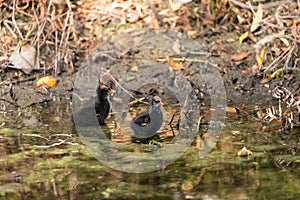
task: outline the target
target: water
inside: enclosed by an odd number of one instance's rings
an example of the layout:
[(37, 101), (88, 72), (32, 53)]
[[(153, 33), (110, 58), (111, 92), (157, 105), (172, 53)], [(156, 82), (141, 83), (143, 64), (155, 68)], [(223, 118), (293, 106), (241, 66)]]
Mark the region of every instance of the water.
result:
[[(250, 119), (244, 115), (239, 118), (233, 115), (228, 117), (219, 141), (213, 151), (204, 158), (199, 158), (199, 147), (201, 143), (199, 135), (192, 144), (180, 158), (168, 165), (161, 163), (158, 170), (147, 173), (135, 174), (114, 170), (104, 165), (94, 158), (81, 141), (72, 128), (70, 117), (71, 109), (69, 102), (60, 102), (53, 105), (44, 105), (21, 111), (13, 111), (1, 115), (1, 121), (7, 122), (0, 130), (0, 193), (1, 199), (124, 199), (252, 199), (300, 199), (299, 141), (298, 128), (292, 132), (280, 133), (273, 131), (265, 131), (261, 126), (261, 122)], [(112, 134), (115, 143), (122, 145), (127, 151), (140, 152), (154, 151), (159, 147), (155, 146), (131, 144), (126, 137), (122, 142), (122, 136)], [(244, 145), (254, 153), (246, 158), (237, 157), (237, 153)], [(162, 138), (166, 138), (173, 134), (162, 131)]]

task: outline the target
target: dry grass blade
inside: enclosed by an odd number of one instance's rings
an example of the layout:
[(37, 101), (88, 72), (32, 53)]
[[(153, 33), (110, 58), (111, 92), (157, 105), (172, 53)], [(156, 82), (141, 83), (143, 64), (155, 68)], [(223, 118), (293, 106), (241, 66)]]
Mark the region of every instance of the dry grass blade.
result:
[(149, 103), (145, 102), (140, 99), (135, 97), (126, 89), (121, 85), (115, 77), (110, 74), (109, 70), (104, 69), (105, 71), (105, 75), (108, 75), (113, 82), (117, 85), (126, 93), (132, 98), (134, 99), (134, 102), (139, 102), (147, 105), (151, 105)]
[(23, 40), (24, 39), (22, 34), (16, 22), (15, 17), (16, 2), (16, 0), (14, 0), (13, 3), (13, 9), (12, 20), (15, 27), (18, 33), (20, 38)]
[(285, 60), (287, 60), (287, 58), (293, 51), (295, 47), (295, 45), (291, 46), (284, 51), (281, 55), (272, 61), (272, 63), (271, 63), (265, 68), (264, 73), (268, 73), (268, 72), (272, 71)]

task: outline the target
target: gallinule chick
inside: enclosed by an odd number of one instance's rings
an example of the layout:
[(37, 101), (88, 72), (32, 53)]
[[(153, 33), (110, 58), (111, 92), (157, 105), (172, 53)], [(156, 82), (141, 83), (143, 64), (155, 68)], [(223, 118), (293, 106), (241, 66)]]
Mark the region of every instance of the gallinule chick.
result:
[(101, 84), (96, 88), (97, 96), (94, 105), (84, 107), (77, 112), (73, 114), (72, 119), (73, 123), (75, 120), (76, 124), (76, 125), (85, 126), (92, 126), (97, 125), (95, 119), (94, 121), (95, 116), (93, 113), (97, 112), (96, 113), (97, 120), (99, 125), (104, 125), (104, 121), (107, 117), (109, 113), (111, 107), (110, 105), (110, 101), (108, 95), (112, 94), (114, 91), (109, 87), (105, 84)]
[(161, 127), (163, 123), (163, 117), (162, 106), (163, 104), (162, 100), (159, 96), (154, 96), (151, 101), (151, 104), (149, 112), (138, 117), (132, 120), (130, 125), (132, 130), (134, 131), (134, 136), (133, 136), (135, 139), (140, 138), (150, 138), (156, 134), (156, 133)]
[(111, 104), (108, 95), (112, 94), (114, 92), (111, 88), (104, 84), (100, 84), (100, 85), (97, 89), (97, 98), (95, 102), (95, 109), (97, 118), (100, 125), (104, 125), (104, 121), (107, 117), (110, 111), (111, 107)]

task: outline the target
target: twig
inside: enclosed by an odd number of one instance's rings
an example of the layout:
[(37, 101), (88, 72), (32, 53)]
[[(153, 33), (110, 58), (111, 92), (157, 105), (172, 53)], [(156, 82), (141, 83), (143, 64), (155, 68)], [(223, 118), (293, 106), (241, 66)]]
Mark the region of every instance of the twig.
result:
[[(183, 62), (187, 61), (190, 62), (203, 63), (207, 65), (208, 64), (215, 68), (219, 70), (223, 70), (217, 66), (218, 65), (212, 63), (207, 60), (197, 59), (192, 59), (183, 57), (179, 57), (177, 58), (172, 58), (172, 60), (174, 60), (176, 62)], [(166, 58), (158, 58), (157, 61), (160, 62), (166, 62), (170, 59)]]
[(41, 138), (46, 140), (49, 141), (49, 139), (45, 137), (38, 134), (22, 134), (22, 136), (35, 137)]
[(76, 93), (74, 92), (71, 94), (77, 97), (78, 97), (78, 98), (81, 102), (85, 100)]
[(54, 137), (70, 137), (71, 139), (72, 135), (73, 134), (54, 134), (49, 136), (50, 139)]
[(14, 0), (13, 3), (13, 7), (12, 20), (15, 27), (21, 39), (24, 40), (23, 36), (15, 20), (15, 14), (16, 4), (16, 0)]
[(10, 78), (1, 82), (0, 81), (0, 86), (4, 85), (17, 84), (29, 81), (32, 81), (38, 78), (38, 75), (34, 75), (36, 76), (30, 76), (32, 77), (25, 78), (21, 80), (11, 80)]
[(198, 122), (197, 131), (201, 131), (200, 130), (201, 127), (200, 127), (202, 119), (205, 117), (201, 116), (198, 118)]
[(62, 144), (66, 143), (66, 140), (60, 140), (62, 141), (46, 146), (35, 146), (38, 148), (49, 148), (61, 145)]
[(19, 38), (16, 36), (18, 35), (16, 35), (8, 24), (8, 22), (11, 22), (7, 20), (4, 20), (3, 22), (5, 27), (6, 27), (15, 39)]
[[(71, 13), (70, 10), (68, 10), (66, 19), (64, 25), (62, 32), (61, 40), (60, 42), (60, 46), (58, 47), (62, 48), (63, 44), (65, 48), (67, 46), (67, 42), (69, 37), (70, 30), (70, 26), (67, 26), (70, 24), (68, 24), (70, 17)], [(68, 29), (66, 28), (69, 27)], [(66, 34), (66, 38), (65, 36)]]
[(158, 13), (156, 9), (152, 3), (149, 1), (151, 0), (147, 0), (148, 5), (154, 14), (155, 17), (159, 23), (159, 26), (162, 27), (163, 27), (163, 25), (164, 23), (162, 18)]
[[(282, 4), (292, 3), (295, 1), (289, 0), (282, 0), (284, 1), (279, 1), (266, 3), (262, 5), (262, 8), (265, 9), (270, 9), (268, 8), (276, 7)], [(258, 8), (258, 6), (254, 6), (247, 4), (241, 2), (237, 0), (228, 0), (232, 3), (242, 8), (248, 9), (250, 10), (254, 9), (252, 10), (257, 10)]]
[(56, 184), (55, 178), (54, 175), (52, 179), (51, 182), (52, 180), (53, 192), (56, 197), (57, 195), (58, 197), (58, 194)]
[(111, 78), (113, 82), (117, 85), (126, 93), (132, 98), (136, 101), (142, 103), (147, 104), (145, 105), (149, 105), (148, 103), (143, 101), (138, 98), (134, 97), (131, 93), (120, 84), (109, 72), (109, 70), (104, 69), (105, 73), (106, 74)]
[[(41, 35), (42, 34), (45, 27), (47, 21), (47, 17), (44, 17), (43, 21), (41, 22), (41, 26), (39, 26), (40, 28), (37, 32), (36, 37), (31, 41), (35, 41), (33, 42), (33, 46), (35, 46), (37, 42), (38, 44), (40, 40), (39, 39)], [(50, 13), (51, 5), (52, 5), (52, 1), (50, 1), (47, 9), (47, 13)], [(37, 17), (36, 17), (35, 17), (38, 22), (39, 22)], [(38, 46), (38, 50), (40, 48), (39, 44)], [(36, 14), (34, 15), (36, 16)]]
[(253, 116), (244, 110), (239, 107), (237, 107), (235, 106), (236, 109), (241, 112), (245, 114), (253, 119), (257, 121), (261, 120)]
[(296, 46), (296, 43), (294, 43), (289, 52), (288, 52), (286, 57), (287, 57), (285, 61), (284, 68), (285, 69), (289, 67), (290, 58), (291, 60), (292, 58), (292, 54)]
[(293, 47), (288, 48), (286, 51), (285, 51), (271, 63), (270, 63), (268, 67), (265, 68), (264, 73), (268, 73), (266, 72), (271, 71), (275, 68), (276, 68), (277, 65), (283, 61), (283, 59), (285, 59), (286, 58)]
[(0, 101), (4, 101), (9, 103), (15, 106), (20, 107), (17, 103), (3, 98), (0, 98)]
[[(76, 47), (78, 44), (78, 37), (76, 33), (77, 32), (74, 25), (75, 23), (73, 15), (73, 14), (72, 12), (70, 19), (70, 25), (72, 25), (71, 27), (75, 43)], [(71, 12), (72, 10), (72, 6), (70, 0), (66, 0), (67, 6), (68, 4), (68, 8)]]

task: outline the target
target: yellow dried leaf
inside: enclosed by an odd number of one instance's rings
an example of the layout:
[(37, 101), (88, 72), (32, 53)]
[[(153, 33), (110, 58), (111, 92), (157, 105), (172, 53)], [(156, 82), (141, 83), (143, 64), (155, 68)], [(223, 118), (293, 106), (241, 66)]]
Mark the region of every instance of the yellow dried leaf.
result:
[(36, 87), (39, 88), (44, 88), (48, 89), (53, 87), (56, 86), (57, 82), (55, 78), (52, 76), (47, 76), (43, 77), (39, 79), (38, 80), (36, 83)]
[(256, 60), (259, 68), (260, 70), (263, 66), (264, 56), (265, 52), (265, 48), (264, 46), (261, 50), (260, 54), (256, 57)]
[(137, 66), (133, 66), (131, 69), (131, 71), (136, 72), (138, 72), (139, 71), (139, 67)]
[(269, 75), (270, 79), (270, 80), (276, 77), (278, 77), (283, 70), (283, 68), (279, 68), (281, 69), (278, 69), (271, 74)]
[(246, 32), (242, 34), (239, 38), (239, 42), (242, 43), (247, 37), (248, 39), (249, 34), (250, 33)]
[(259, 55), (258, 57), (257, 55), (256, 60), (258, 64), (259, 69), (261, 69), (263, 65), (263, 60)]
[(268, 82), (276, 77), (278, 77), (282, 71), (284, 69), (281, 68), (279, 69), (278, 69), (271, 74), (270, 74), (265, 78), (261, 81), (261, 83), (265, 83)]
[(280, 40), (287, 46), (289, 46), (289, 42), (286, 38), (282, 38), (281, 36)]
[(135, 77), (133, 76), (128, 76), (126, 79), (126, 81), (131, 81), (135, 79)]

